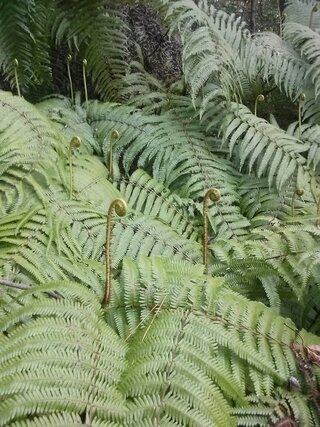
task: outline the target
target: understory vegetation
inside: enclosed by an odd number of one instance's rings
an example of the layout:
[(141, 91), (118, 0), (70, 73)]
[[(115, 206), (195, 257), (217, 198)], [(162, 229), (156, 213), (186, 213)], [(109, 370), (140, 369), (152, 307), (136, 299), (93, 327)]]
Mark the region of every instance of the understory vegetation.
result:
[(314, 0), (287, 0), (280, 33), (250, 33), (244, 22), (201, 1), (196, 4), (191, 0), (152, 0), (146, 6), (135, 2), (116, 5), (100, 0), (25, 0), (0, 2), (0, 70), (2, 86), (0, 93), (0, 404), (0, 426), (20, 427), (59, 426), (216, 427), (249, 426), (303, 427), (320, 426), (320, 4)]

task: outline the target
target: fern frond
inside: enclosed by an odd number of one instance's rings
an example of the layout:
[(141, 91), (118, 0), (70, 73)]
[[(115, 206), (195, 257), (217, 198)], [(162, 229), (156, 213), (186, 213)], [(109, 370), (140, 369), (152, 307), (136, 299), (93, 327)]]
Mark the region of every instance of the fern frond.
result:
[[(301, 313), (295, 312), (298, 320), (302, 312), (306, 313), (302, 303), (305, 298), (306, 304), (311, 309), (307, 296), (311, 285), (317, 281), (318, 267), (314, 262), (319, 240), (319, 232), (315, 226), (286, 226), (281, 225), (272, 227), (268, 230), (255, 230), (252, 235), (252, 240), (247, 239), (243, 242), (224, 241), (216, 242), (211, 249), (217, 261), (213, 261), (211, 272), (216, 275), (224, 275), (228, 283), (236, 290), (257, 299), (257, 286), (262, 286), (270, 303), (274, 309), (279, 310), (281, 300), (286, 313), (286, 299), (301, 303), (297, 309)], [(266, 300), (262, 298), (263, 303)]]
[(230, 153), (231, 155), (238, 143), (237, 150), (239, 158), (239, 165), (241, 169), (247, 161), (249, 173), (254, 168), (259, 178), (267, 173), (269, 185), (275, 184), (279, 192), (288, 180), (294, 178), (299, 188), (305, 188), (313, 194), (316, 194), (316, 176), (308, 166), (306, 160), (302, 155), (308, 148), (294, 138), (288, 135), (282, 130), (255, 116), (243, 105), (234, 104), (232, 108), (232, 112), (227, 119), (223, 129), (225, 133), (225, 137), (228, 142)]
[[(12, 422), (30, 418), (32, 423), (26, 425), (37, 425), (41, 420), (78, 420), (80, 415), (88, 423), (103, 421), (108, 422), (113, 426), (122, 426), (121, 419), (125, 412), (125, 401), (117, 389), (117, 384), (124, 366), (125, 347), (123, 343), (103, 320), (99, 302), (90, 292), (75, 283), (51, 283), (40, 289), (27, 291), (19, 296), (19, 302), (24, 304), (17, 309), (14, 304), (2, 306), (1, 311), (6, 314), (5, 318), (1, 316), (1, 330), (6, 333), (2, 335), (0, 356), (1, 364), (0, 374), (1, 380), (0, 424), (4, 426)], [(42, 291), (56, 290), (64, 298), (54, 299), (45, 297)]]
[(310, 80), (310, 85), (313, 85), (315, 93), (315, 99), (317, 99), (320, 93), (320, 76), (319, 72), (320, 62), (320, 34), (307, 27), (300, 24), (289, 22), (284, 25), (284, 37), (298, 50), (300, 54), (306, 61), (308, 65), (308, 70), (306, 74), (306, 79)]
[(62, 0), (56, 1), (56, 10), (52, 26), (52, 30), (56, 43), (59, 44), (65, 39), (69, 42), (73, 41), (74, 49), (80, 51), (82, 58), (87, 59), (87, 69), (91, 76), (96, 90), (103, 99), (118, 99), (118, 92), (121, 87), (121, 81), (127, 66), (124, 59), (127, 55), (126, 40), (126, 35), (124, 29), (124, 22), (116, 15), (114, 7), (110, 6), (106, 7), (105, 1), (99, 0), (95, 0), (89, 4), (85, 1), (72, 1), (67, 3)]
[(197, 201), (202, 198), (208, 188), (221, 186), (222, 190), (221, 208), (219, 204), (211, 208), (210, 218), (214, 232), (226, 236), (243, 235), (248, 224), (247, 220), (239, 214), (237, 190), (237, 173), (229, 162), (215, 155), (211, 150), (205, 135), (205, 129), (201, 128), (197, 119), (190, 120), (190, 106), (180, 105), (164, 114), (159, 118), (143, 114), (127, 107), (119, 107), (108, 104), (96, 104), (89, 104), (89, 117), (92, 126), (97, 129), (98, 139), (102, 142), (106, 157), (109, 150), (109, 140), (112, 129), (117, 127), (120, 137), (113, 149), (116, 160), (123, 154), (124, 169), (129, 170), (134, 161), (137, 161), (139, 166), (151, 173), (156, 180), (162, 182), (171, 190), (176, 192), (183, 198), (187, 197)]
[(302, 25), (308, 27), (316, 29), (320, 29), (320, 12), (317, 8), (318, 4), (317, 0), (288, 0), (286, 3), (287, 5), (284, 12), (286, 17), (286, 22), (294, 22)]
[[(276, 404), (271, 397), (276, 390), (285, 394), (289, 375), (299, 378), (294, 354), (290, 347), (297, 332), (290, 321), (282, 318), (259, 303), (246, 300), (225, 287), (222, 279), (203, 276), (201, 266), (191, 266), (183, 262), (154, 257), (149, 259), (144, 257), (135, 261), (124, 259), (122, 275), (108, 310), (108, 317), (120, 334), (127, 337), (130, 348), (128, 353), (129, 369), (124, 375), (121, 386), (129, 401), (128, 424), (146, 424), (156, 420), (168, 420), (185, 425), (201, 420), (203, 425), (234, 425), (236, 421), (232, 408), (234, 400), (248, 414), (255, 413), (254, 405), (250, 408), (249, 397), (252, 391), (261, 398), (269, 399), (270, 412), (265, 406), (264, 415), (271, 415)], [(299, 397), (304, 409), (301, 421), (312, 409)], [(209, 402), (199, 396), (210, 396)], [(222, 405), (223, 411), (215, 410)]]
[(199, 236), (199, 231), (195, 226), (195, 216), (194, 207), (190, 204), (188, 205), (176, 195), (171, 193), (164, 185), (151, 178), (146, 172), (141, 169), (137, 169), (129, 178), (122, 177), (118, 184), (119, 189), (130, 208), (145, 215), (153, 217), (169, 225), (181, 236), (193, 240), (198, 240)]
[(50, 97), (37, 104), (36, 105), (37, 109), (45, 114), (57, 128), (67, 142), (70, 142), (75, 135), (81, 136), (81, 144), (80, 151), (83, 152), (83, 148), (89, 154), (94, 154), (101, 155), (101, 149), (94, 136), (93, 131), (87, 122), (86, 117), (86, 112), (81, 105), (77, 104), (73, 107), (69, 98), (59, 97)]
[(296, 190), (296, 186), (294, 182), (286, 185), (280, 193), (273, 187), (270, 188), (267, 179), (255, 178), (251, 176), (244, 176), (238, 191), (241, 195), (241, 213), (248, 218), (253, 227), (265, 227), (270, 228), (292, 221), (304, 223), (311, 223), (310, 214), (315, 215), (315, 204), (313, 198), (309, 198), (306, 194), (302, 197), (297, 197), (294, 202), (294, 206), (295, 216), (293, 220), (292, 215), (292, 196)]
[[(182, 60), (184, 75), (186, 81), (189, 85), (193, 103), (199, 92), (207, 83), (214, 82), (223, 88), (224, 93), (227, 99), (234, 94), (239, 95), (239, 91), (240, 82), (233, 50), (218, 29), (213, 18), (200, 8), (191, 0), (170, 1), (162, 0), (158, 0), (159, 6), (165, 8), (166, 12), (166, 18), (170, 25), (172, 30), (178, 29), (182, 40), (183, 47)], [(224, 72), (220, 73), (222, 67)]]
[(151, 217), (141, 215), (135, 218), (128, 217), (116, 223), (113, 230), (114, 237), (112, 247), (112, 259), (114, 267), (117, 267), (125, 255), (134, 259), (142, 255), (154, 256), (157, 255), (163, 255), (180, 259), (184, 259), (193, 264), (201, 262), (202, 256), (202, 245), (192, 239), (187, 239), (182, 237), (173, 229), (159, 220), (152, 219)]
[(308, 148), (307, 158), (308, 162), (308, 166), (311, 166), (314, 171), (318, 171), (319, 167), (318, 165), (320, 160), (319, 141), (320, 133), (320, 125), (305, 124), (301, 125), (301, 127), (299, 130), (299, 123), (295, 122), (288, 127), (287, 134), (294, 136), (296, 138), (300, 137), (303, 142)]
[(49, 86), (51, 81), (51, 67), (49, 54), (50, 48), (50, 43), (49, 34), (47, 30), (48, 21), (53, 9), (53, 0), (45, 0), (41, 2), (31, 2), (27, 0), (23, 0), (18, 3), (12, 2), (1, 2), (0, 9), (0, 69), (4, 74), (8, 80), (12, 89), (16, 92), (15, 68), (14, 61), (18, 61), (17, 71), (19, 83), (23, 94), (29, 87), (45, 83)]

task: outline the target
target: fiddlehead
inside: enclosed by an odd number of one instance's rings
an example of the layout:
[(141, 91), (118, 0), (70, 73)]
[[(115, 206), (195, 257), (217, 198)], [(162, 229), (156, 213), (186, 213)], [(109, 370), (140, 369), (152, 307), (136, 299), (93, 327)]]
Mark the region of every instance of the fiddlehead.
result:
[(263, 102), (265, 98), (264, 95), (260, 94), (256, 97), (255, 104), (254, 114), (257, 116), (257, 112), (258, 102)]
[(72, 154), (73, 148), (79, 148), (81, 144), (81, 141), (79, 137), (77, 136), (76, 136), (72, 138), (69, 145), (69, 164), (70, 174), (69, 193), (69, 199), (72, 200), (73, 194), (73, 171), (72, 158)]
[(105, 304), (107, 305), (110, 301), (112, 281), (111, 258), (111, 249), (112, 227), (112, 220), (113, 210), (120, 217), (126, 216), (127, 210), (127, 206), (126, 202), (122, 199), (116, 199), (112, 201), (112, 202), (109, 208), (107, 216), (106, 241), (105, 251), (106, 265), (106, 272), (105, 295)]
[(214, 202), (218, 202), (220, 199), (221, 195), (219, 190), (215, 188), (210, 188), (206, 193), (204, 197), (203, 204), (203, 210), (204, 226), (203, 247), (203, 263), (205, 267), (205, 273), (207, 273), (208, 267), (208, 203), (209, 199)]

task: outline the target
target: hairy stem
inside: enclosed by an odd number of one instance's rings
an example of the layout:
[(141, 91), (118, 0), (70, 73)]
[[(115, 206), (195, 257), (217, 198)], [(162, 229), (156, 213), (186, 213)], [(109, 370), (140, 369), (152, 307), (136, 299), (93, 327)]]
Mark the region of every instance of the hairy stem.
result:
[(295, 190), (292, 196), (291, 205), (291, 216), (294, 217), (295, 211), (295, 201), (296, 195), (301, 196), (304, 194), (304, 190), (300, 188), (299, 188)]
[(106, 239), (105, 251), (106, 267), (106, 272), (105, 295), (105, 304), (107, 305), (110, 300), (112, 284), (112, 278), (111, 257), (111, 250), (112, 228), (112, 220), (113, 210), (115, 210), (116, 214), (121, 217), (125, 216), (127, 211), (127, 205), (125, 201), (121, 199), (116, 199), (112, 201), (112, 202), (109, 208), (107, 216)]
[(319, 219), (320, 211), (320, 197), (319, 195), (317, 202), (317, 207), (316, 216), (317, 214), (316, 226), (319, 227), (320, 223), (320, 217)]
[(83, 61), (83, 78), (85, 94), (86, 103), (86, 107), (88, 107), (88, 94), (87, 90), (86, 73), (87, 61), (85, 58)]
[(299, 139), (301, 139), (301, 135), (302, 119), (302, 110), (303, 104), (305, 100), (305, 95), (306, 94), (302, 93), (299, 98), (298, 117), (299, 115)]
[(74, 103), (73, 86), (71, 74), (70, 67), (70, 63), (72, 58), (70, 54), (68, 54), (67, 59), (67, 65), (68, 75), (70, 86), (70, 94), (72, 103)]
[(260, 94), (256, 97), (255, 104), (254, 114), (257, 116), (257, 112), (258, 102), (263, 102), (265, 98), (264, 99), (264, 95)]
[(70, 179), (69, 186), (69, 199), (72, 200), (73, 194), (73, 169), (72, 158), (73, 148), (79, 148), (81, 144), (81, 141), (79, 137), (77, 136), (76, 136), (72, 138), (69, 145), (69, 166), (70, 174), (69, 181)]
[(18, 70), (19, 63), (17, 59), (14, 59), (14, 65), (15, 79), (17, 90), (18, 96), (21, 97), (20, 87), (19, 84), (18, 73), (17, 68)]
[(110, 141), (109, 158), (109, 178), (112, 182), (113, 178), (113, 143), (117, 140), (119, 139), (119, 134), (117, 130), (115, 129), (113, 129), (111, 135)]
[(208, 270), (208, 205), (209, 199), (214, 202), (218, 202), (219, 201), (221, 196), (219, 190), (214, 188), (210, 188), (206, 193), (204, 197), (203, 204), (203, 213), (204, 225), (203, 246), (203, 263), (205, 267), (205, 274), (207, 274)]

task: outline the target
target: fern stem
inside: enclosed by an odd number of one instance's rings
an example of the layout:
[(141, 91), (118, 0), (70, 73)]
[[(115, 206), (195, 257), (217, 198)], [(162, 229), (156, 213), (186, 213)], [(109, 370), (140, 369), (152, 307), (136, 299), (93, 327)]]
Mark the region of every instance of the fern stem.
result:
[(316, 5), (312, 8), (309, 21), (309, 28), (312, 29), (312, 25), (313, 15), (314, 13), (318, 12), (318, 6)]
[(86, 103), (86, 107), (88, 107), (88, 94), (87, 90), (86, 73), (87, 61), (85, 58), (83, 61), (83, 78), (85, 94)]
[(299, 139), (301, 139), (301, 135), (302, 119), (302, 107), (305, 100), (305, 95), (306, 94), (302, 93), (299, 98), (299, 108), (298, 112), (299, 120)]
[(67, 59), (67, 65), (68, 75), (70, 86), (70, 94), (72, 103), (74, 103), (73, 85), (72, 80), (70, 68), (70, 63), (72, 58), (70, 54), (68, 54)]
[(72, 138), (69, 145), (69, 166), (70, 174), (69, 181), (70, 179), (69, 186), (69, 199), (72, 200), (73, 194), (73, 171), (72, 156), (73, 148), (79, 148), (81, 144), (81, 141), (79, 137), (77, 136), (76, 136)]
[(317, 215), (316, 226), (319, 227), (320, 223), (319, 215), (320, 213), (320, 197), (319, 195), (317, 202), (317, 209), (316, 213)]
[(291, 205), (291, 216), (294, 217), (295, 211), (295, 201), (296, 195), (301, 196), (304, 194), (304, 190), (301, 188), (299, 188), (295, 190), (292, 196)]
[(281, 9), (279, 0), (277, 2), (278, 13), (279, 15), (279, 34), (282, 39), (283, 36), (283, 28), (282, 30), (283, 22), (283, 18)]
[[(10, 280), (4, 278), (0, 278), (0, 285), (2, 285), (10, 288), (22, 290), (27, 290), (33, 287), (32, 286), (32, 285), (20, 283), (17, 283)], [(44, 293), (48, 294), (47, 295), (52, 297), (58, 299), (62, 298), (62, 296), (56, 292), (52, 291), (48, 291)]]
[(119, 134), (117, 130), (115, 129), (113, 129), (111, 135), (110, 141), (109, 158), (109, 178), (112, 182), (113, 178), (113, 143), (117, 140), (119, 139)]
[(17, 90), (18, 96), (21, 97), (20, 87), (19, 84), (18, 74), (17, 70), (19, 65), (19, 63), (17, 59), (14, 59), (14, 67), (15, 79)]
[(255, 104), (254, 114), (257, 116), (257, 112), (258, 102), (263, 102), (265, 98), (264, 99), (264, 95), (260, 94), (256, 97)]
[(203, 263), (205, 267), (205, 274), (207, 274), (208, 270), (208, 203), (209, 199), (214, 202), (218, 202), (220, 199), (221, 195), (219, 190), (215, 188), (210, 188), (206, 193), (204, 197), (203, 204), (203, 213), (204, 225), (203, 246)]
[(127, 212), (127, 206), (126, 202), (122, 199), (116, 199), (112, 201), (112, 202), (109, 208), (107, 216), (106, 239), (105, 253), (106, 263), (106, 272), (105, 295), (105, 302), (106, 306), (109, 303), (111, 294), (112, 280), (111, 255), (111, 250), (112, 228), (112, 221), (113, 209), (119, 217), (125, 216)]

